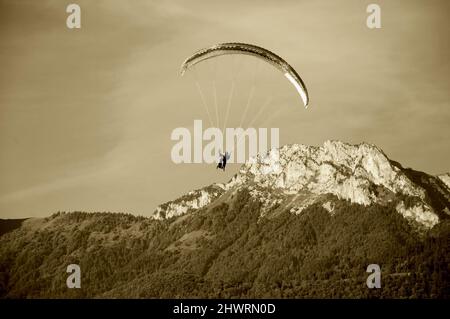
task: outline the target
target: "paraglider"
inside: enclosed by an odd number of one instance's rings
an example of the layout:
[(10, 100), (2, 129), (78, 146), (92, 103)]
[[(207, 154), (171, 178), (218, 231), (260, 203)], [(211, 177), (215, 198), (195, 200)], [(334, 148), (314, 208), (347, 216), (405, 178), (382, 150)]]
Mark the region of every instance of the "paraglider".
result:
[(219, 160), (218, 164), (217, 165), (216, 169), (222, 169), (224, 172), (227, 162), (230, 158), (230, 153), (228, 152), (223, 153), (225, 154), (220, 153)]
[(300, 96), (306, 109), (309, 103), (309, 95), (306, 87), (303, 81), (294, 68), (293, 68), (283, 59), (271, 51), (255, 45), (242, 43), (221, 43), (198, 51), (184, 61), (181, 67), (181, 76), (190, 68), (198, 63), (218, 56), (230, 54), (242, 54), (254, 56), (263, 60), (271, 64), (283, 73), (284, 75), (290, 82), (293, 85)]
[[(254, 57), (273, 66), (280, 71), (289, 81), (300, 96), (303, 105), (306, 109), (310, 102), (308, 91), (304, 82), (295, 69), (282, 58), (276, 54), (264, 48), (251, 44), (237, 43), (220, 43), (207, 48), (201, 49), (190, 56), (182, 63), (180, 71), (182, 77), (188, 70), (192, 69), (196, 87), (199, 92), (204, 109), (211, 125), (210, 129), (216, 129), (220, 132), (216, 135), (223, 138), (228, 129), (226, 125), (232, 100), (235, 92), (235, 83), (237, 76), (232, 75), (230, 89), (226, 105), (225, 119), (222, 132), (219, 128), (220, 122), (216, 83), (215, 77), (212, 81), (214, 107), (216, 118), (216, 123), (214, 125), (207, 101), (198, 79), (195, 66), (203, 61), (226, 55), (246, 55)], [(245, 142), (242, 139), (248, 138), (248, 149), (249, 156), (253, 156), (257, 148), (261, 148), (261, 141), (268, 139), (263, 128), (256, 130), (250, 126), (259, 119), (272, 98), (268, 98), (262, 105), (257, 112), (253, 112), (254, 116), (247, 129), (242, 129), (244, 121), (249, 113), (250, 107), (255, 90), (255, 80), (259, 78), (256, 75), (257, 68), (256, 67), (246, 103), (239, 107), (243, 110), (240, 122), (237, 129), (240, 133), (231, 137), (233, 141), (232, 145), (239, 145), (238, 150), (234, 150), (234, 146), (229, 149), (227, 132), (227, 150), (232, 151), (238, 156), (238, 161), (240, 161), (240, 155), (245, 154), (246, 150)], [(216, 168), (224, 171), (228, 162), (235, 162), (231, 159), (231, 153), (227, 152), (223, 154), (219, 152), (219, 159)], [(245, 133), (254, 131), (262, 135), (252, 139), (252, 134)], [(271, 133), (271, 142), (275, 140), (278, 145), (278, 130), (274, 140)], [(216, 150), (215, 145), (223, 145), (223, 143), (217, 143), (215, 139), (212, 145)], [(265, 120), (271, 119), (274, 113), (273, 111)], [(233, 143), (236, 136), (237, 142)], [(216, 74), (214, 70), (214, 78)], [(191, 153), (186, 152), (187, 155)]]

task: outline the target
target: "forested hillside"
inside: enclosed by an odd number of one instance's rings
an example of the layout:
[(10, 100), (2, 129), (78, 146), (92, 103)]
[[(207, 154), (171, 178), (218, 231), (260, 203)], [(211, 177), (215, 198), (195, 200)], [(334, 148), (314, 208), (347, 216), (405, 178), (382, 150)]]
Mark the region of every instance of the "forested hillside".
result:
[[(394, 204), (386, 206), (373, 205), (365, 206), (334, 198), (335, 206), (332, 214), (317, 203), (310, 206), (297, 215), (286, 211), (270, 218), (260, 217), (261, 203), (252, 199), (247, 191), (243, 190), (234, 195), (232, 200), (185, 215), (164, 220), (156, 220), (124, 214), (102, 213), (58, 213), (44, 219), (29, 219), (19, 228), (0, 237), (0, 294), (1, 298), (83, 297), (166, 298), (197, 297), (220, 298), (340, 298), (344, 297), (353, 298), (445, 298), (449, 298), (449, 253), (450, 222), (444, 220), (425, 233), (420, 233), (397, 212)], [(368, 289), (366, 267), (373, 263), (382, 266), (382, 289)], [(81, 266), (81, 289), (68, 289), (66, 285), (66, 266), (73, 263)]]

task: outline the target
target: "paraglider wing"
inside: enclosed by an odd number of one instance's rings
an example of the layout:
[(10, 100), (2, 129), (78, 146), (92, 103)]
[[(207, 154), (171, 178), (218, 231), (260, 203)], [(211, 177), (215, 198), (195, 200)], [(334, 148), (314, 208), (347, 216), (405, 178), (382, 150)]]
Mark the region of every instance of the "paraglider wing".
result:
[(198, 51), (184, 61), (181, 67), (181, 76), (190, 68), (200, 62), (217, 56), (229, 54), (243, 54), (255, 56), (271, 64), (281, 71), (284, 75), (291, 83), (295, 87), (301, 98), (305, 107), (307, 107), (309, 103), (309, 96), (305, 84), (296, 71), (283, 59), (274, 53), (264, 48), (249, 44), (241, 43), (222, 43)]

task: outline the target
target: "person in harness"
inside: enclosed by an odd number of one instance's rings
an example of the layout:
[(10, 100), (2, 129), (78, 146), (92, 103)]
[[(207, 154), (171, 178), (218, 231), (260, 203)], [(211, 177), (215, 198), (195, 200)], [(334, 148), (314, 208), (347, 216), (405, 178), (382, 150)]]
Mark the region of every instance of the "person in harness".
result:
[(227, 162), (230, 157), (230, 153), (226, 152), (224, 154), (220, 153), (219, 161), (217, 165), (216, 169), (223, 169), (221, 170), (225, 171), (225, 169)]

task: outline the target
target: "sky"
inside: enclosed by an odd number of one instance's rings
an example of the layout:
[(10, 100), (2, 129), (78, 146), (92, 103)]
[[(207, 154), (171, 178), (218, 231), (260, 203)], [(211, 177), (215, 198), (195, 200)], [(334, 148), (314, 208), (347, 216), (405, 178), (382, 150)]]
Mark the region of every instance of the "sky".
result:
[[(175, 198), (191, 190), (217, 182), (226, 182), (239, 169), (239, 164), (230, 165), (226, 172), (217, 172), (213, 164), (174, 164), (170, 155), (175, 142), (170, 139), (171, 133), (177, 127), (192, 129), (194, 119), (202, 119), (205, 126), (209, 124), (196, 83), (201, 87), (208, 107), (213, 111), (217, 101), (218, 115), (215, 124), (237, 127), (239, 123), (280, 128), (280, 144), (293, 143), (319, 145), (330, 139), (353, 143), (368, 142), (376, 144), (392, 159), (412, 168), (434, 174), (449, 172), (450, 113), (449, 20), (450, 2), (446, 0), (418, 1), (414, 0), (376, 1), (347, 0), (341, 1), (160, 1), (117, 1), (113, 0), (67, 1), (0, 0), (0, 219), (47, 216), (58, 211), (107, 211), (149, 216), (157, 205)], [(197, 50), (221, 42), (243, 42), (255, 44), (276, 52), (296, 69), (307, 85), (311, 100), (308, 110), (302, 108), (296, 92), (280, 72), (252, 57), (222, 57), (206, 61), (181, 78), (179, 68), (184, 59)], [(381, 5), (381, 29), (368, 29), (366, 7), (372, 2)], [(81, 9), (81, 29), (69, 29), (66, 25), (68, 3), (77, 3)], [(227, 123), (225, 110), (233, 82), (236, 86)], [(247, 113), (243, 115), (252, 90), (253, 94)], [(254, 117), (267, 102), (266, 107), (259, 118)]]

